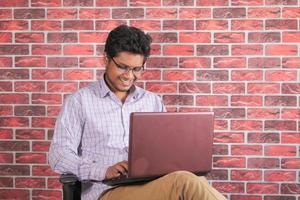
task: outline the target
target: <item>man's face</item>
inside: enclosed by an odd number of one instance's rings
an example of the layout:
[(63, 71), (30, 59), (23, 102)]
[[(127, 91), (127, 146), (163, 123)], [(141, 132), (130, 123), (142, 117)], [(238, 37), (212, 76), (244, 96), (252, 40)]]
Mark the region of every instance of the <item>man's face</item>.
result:
[(141, 55), (128, 52), (121, 52), (116, 56), (112, 58), (107, 58), (106, 73), (106, 80), (108, 83), (112, 91), (116, 93), (123, 93), (127, 92), (141, 75), (142, 71), (137, 71), (143, 66), (144, 62), (144, 56)]

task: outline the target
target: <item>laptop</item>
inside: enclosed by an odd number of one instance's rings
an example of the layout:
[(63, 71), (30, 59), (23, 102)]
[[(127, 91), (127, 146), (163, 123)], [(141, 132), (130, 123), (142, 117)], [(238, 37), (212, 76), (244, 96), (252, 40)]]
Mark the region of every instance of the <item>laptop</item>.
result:
[(142, 183), (153, 180), (174, 171), (183, 170), (189, 171), (198, 175), (204, 175), (210, 171), (212, 167), (212, 152), (214, 121), (214, 114), (211, 112), (135, 112), (130, 115), (129, 149), (128, 156), (128, 171), (127, 176), (123, 176), (116, 178), (103, 180), (102, 183), (112, 186), (134, 184)]

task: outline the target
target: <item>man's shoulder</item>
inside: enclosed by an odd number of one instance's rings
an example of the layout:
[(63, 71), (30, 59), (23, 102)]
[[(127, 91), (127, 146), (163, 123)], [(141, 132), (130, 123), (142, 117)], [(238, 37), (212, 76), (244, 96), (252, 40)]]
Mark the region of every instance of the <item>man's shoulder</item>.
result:
[(81, 88), (75, 92), (69, 95), (67, 99), (70, 100), (81, 101), (87, 98), (89, 98), (93, 96), (98, 94), (99, 90), (99, 81), (94, 81), (96, 82), (92, 82)]

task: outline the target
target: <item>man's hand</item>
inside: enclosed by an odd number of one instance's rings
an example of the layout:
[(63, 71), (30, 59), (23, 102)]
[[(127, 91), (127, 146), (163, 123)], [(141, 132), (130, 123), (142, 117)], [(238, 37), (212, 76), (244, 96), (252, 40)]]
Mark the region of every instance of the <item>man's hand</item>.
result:
[(112, 166), (108, 167), (107, 172), (106, 170), (105, 178), (108, 179), (119, 177), (121, 175), (127, 175), (128, 167), (128, 161), (124, 161), (126, 160), (119, 162)]

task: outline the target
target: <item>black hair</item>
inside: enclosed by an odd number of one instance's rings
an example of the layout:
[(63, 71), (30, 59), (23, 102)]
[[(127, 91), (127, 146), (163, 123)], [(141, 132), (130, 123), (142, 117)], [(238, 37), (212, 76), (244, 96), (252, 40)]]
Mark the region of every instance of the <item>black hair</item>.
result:
[(146, 34), (141, 30), (135, 27), (131, 27), (126, 25), (120, 25), (111, 31), (108, 36), (105, 45), (105, 50), (104, 50), (108, 56), (108, 57), (112, 58), (116, 56), (120, 53), (125, 51), (138, 54), (143, 55), (145, 59), (150, 56), (150, 47), (152, 39), (151, 38), (148, 34)]

